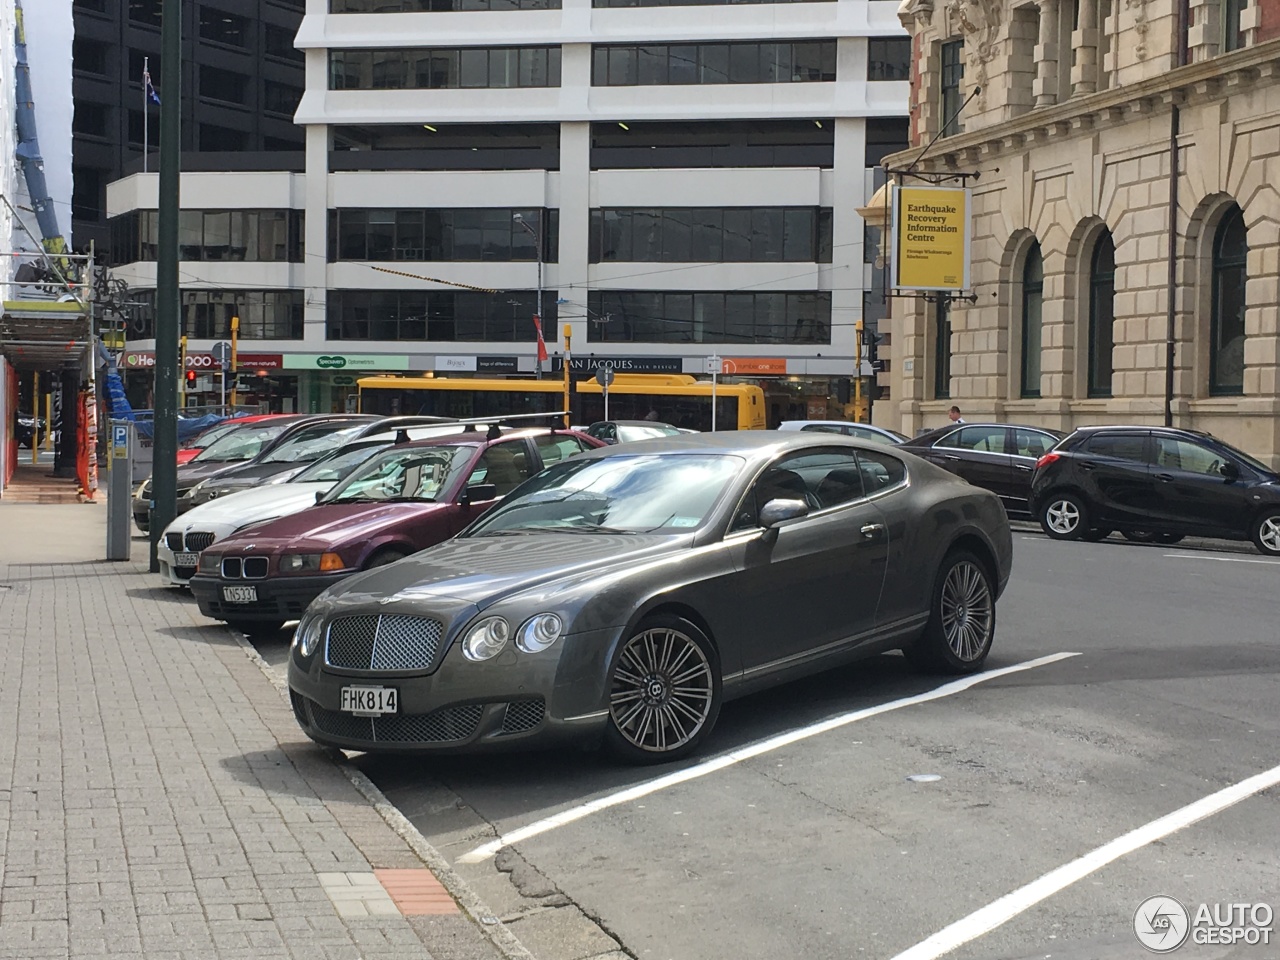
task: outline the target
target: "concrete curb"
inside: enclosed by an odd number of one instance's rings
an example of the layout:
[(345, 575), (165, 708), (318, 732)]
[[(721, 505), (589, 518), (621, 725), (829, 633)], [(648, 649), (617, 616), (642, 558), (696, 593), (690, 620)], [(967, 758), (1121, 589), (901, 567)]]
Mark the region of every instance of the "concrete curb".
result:
[[(425, 837), (385, 796), (367, 776), (350, 764), (340, 750), (325, 750), (330, 758), (352, 784), (372, 805), (389, 827), (402, 838), (457, 902), (464, 913), (485, 935), (500, 953), (509, 960), (537, 960), (534, 956), (457, 873), (453, 871), (447, 860), (433, 847)], [(240, 647), (248, 659), (254, 663), (287, 703), (289, 697), (287, 683), (276, 675), (270, 666), (246, 638), (228, 627), (228, 632)]]
[[(1189, 537), (1176, 544), (1135, 544), (1128, 541), (1123, 541), (1126, 545), (1138, 547), (1149, 547), (1156, 546), (1166, 549), (1223, 552), (1264, 557), (1251, 543), (1244, 541), (1230, 541), (1193, 537)], [(1011, 529), (1016, 533), (1032, 533), (1046, 537), (1039, 524), (1033, 521), (1014, 520), (1010, 522)], [(1118, 534), (1112, 538), (1119, 544)]]

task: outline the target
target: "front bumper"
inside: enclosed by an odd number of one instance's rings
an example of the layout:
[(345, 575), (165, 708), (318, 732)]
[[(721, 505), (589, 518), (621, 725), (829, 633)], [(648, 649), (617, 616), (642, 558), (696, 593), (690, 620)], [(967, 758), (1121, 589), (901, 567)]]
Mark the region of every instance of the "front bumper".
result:
[[(452, 643), (434, 673), (408, 673), (338, 670), (324, 664), (324, 646), (304, 662), (291, 650), (287, 677), (295, 717), (309, 738), (326, 745), (369, 752), (422, 753), (462, 753), (505, 750), (534, 745), (542, 746), (599, 739), (608, 721), (607, 675), (611, 652), (622, 628), (575, 634), (562, 639), (553, 649), (528, 656), (509, 647), (492, 661), (474, 664), (463, 657), (456, 642)], [(343, 686), (394, 686), (399, 692), (399, 712), (375, 718), (362, 717), (339, 710)]]
[(165, 542), (165, 538), (161, 537), (157, 545), (157, 556), (162, 580), (171, 585), (186, 587), (197, 570), (197, 566), (177, 566), (174, 562), (175, 555)]
[[(352, 575), (353, 570), (340, 573), (299, 577), (272, 577), (250, 580), (226, 580), (217, 576), (197, 574), (188, 582), (203, 615), (223, 621), (285, 621), (299, 619), (313, 600), (329, 587)], [(252, 586), (256, 588), (257, 601), (248, 603), (224, 601), (222, 590), (223, 586)]]

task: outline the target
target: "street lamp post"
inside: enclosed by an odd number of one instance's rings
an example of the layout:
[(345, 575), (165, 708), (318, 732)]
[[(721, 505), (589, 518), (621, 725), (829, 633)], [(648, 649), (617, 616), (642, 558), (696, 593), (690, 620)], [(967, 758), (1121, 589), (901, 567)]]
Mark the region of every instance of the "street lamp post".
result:
[[(537, 275), (537, 288), (534, 318), (535, 326), (541, 340), (541, 312), (543, 296), (543, 276), (542, 217), (540, 213), (539, 218), (539, 225), (537, 230), (530, 226), (521, 213), (514, 213), (513, 220), (529, 233), (534, 239), (536, 251)], [(537, 359), (537, 378), (541, 380), (543, 371), (541, 352), (540, 350)]]

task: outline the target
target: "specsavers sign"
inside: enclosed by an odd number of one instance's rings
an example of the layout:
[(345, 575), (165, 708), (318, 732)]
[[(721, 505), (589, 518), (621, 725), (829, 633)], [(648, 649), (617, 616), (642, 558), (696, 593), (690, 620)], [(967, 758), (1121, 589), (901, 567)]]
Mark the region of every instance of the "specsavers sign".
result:
[(409, 361), (407, 356), (386, 355), (343, 355), (337, 354), (311, 355), (285, 354), (283, 360), (283, 368), (290, 369), (340, 371), (365, 371), (369, 370), (400, 371), (409, 370)]
[(892, 287), (900, 289), (958, 291), (970, 286), (970, 192), (963, 188), (923, 186), (896, 186), (893, 197), (893, 222)]

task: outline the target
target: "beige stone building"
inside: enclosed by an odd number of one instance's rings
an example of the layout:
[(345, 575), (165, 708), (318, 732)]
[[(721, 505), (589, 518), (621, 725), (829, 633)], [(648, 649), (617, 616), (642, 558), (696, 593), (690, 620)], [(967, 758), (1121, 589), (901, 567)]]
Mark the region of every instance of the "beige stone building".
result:
[(1067, 429), (1092, 423), (1171, 423), (1213, 433), (1280, 468), (1280, 39), (1279, 0), (1120, 0), (905, 0), (899, 15), (914, 38), (913, 150), (886, 159), (890, 168), (908, 169), (944, 123), (952, 122), (919, 162), (920, 171), (977, 173), (973, 189), (972, 302), (931, 303), (916, 296), (892, 301), (889, 395), (876, 414), (909, 434), (942, 424), (952, 403), (970, 420), (989, 419)]

